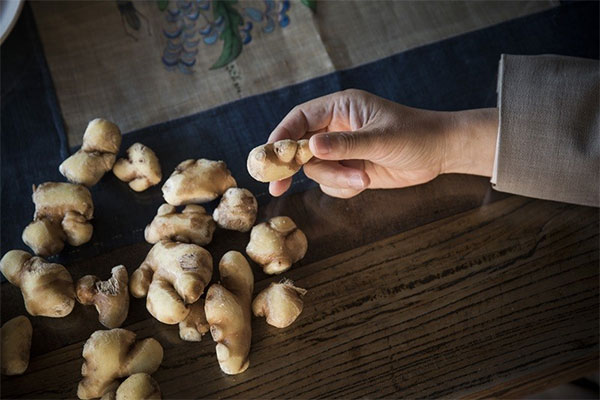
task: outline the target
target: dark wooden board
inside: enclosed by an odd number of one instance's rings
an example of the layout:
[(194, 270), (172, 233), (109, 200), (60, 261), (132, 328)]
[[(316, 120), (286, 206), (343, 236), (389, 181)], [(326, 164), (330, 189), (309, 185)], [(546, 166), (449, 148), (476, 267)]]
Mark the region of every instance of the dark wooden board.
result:
[[(177, 327), (164, 325), (148, 317), (140, 301), (134, 301), (132, 313), (139, 317), (125, 324), (141, 337), (153, 336), (165, 347), (165, 359), (155, 375), (165, 398), (264, 398), (453, 397), (460, 396), (477, 397), (522, 395), (584, 374), (598, 364), (599, 252), (598, 209), (511, 197), (466, 212), (406, 228), (402, 233), (293, 268), (286, 276), (308, 290), (302, 315), (292, 326), (281, 330), (270, 327), (261, 319), (254, 319), (250, 368), (243, 374), (228, 377), (219, 370), (210, 336), (198, 344), (179, 341)], [(94, 313), (76, 307), (77, 318), (52, 321), (57, 344), (73, 330), (72, 343), (45, 350), (38, 346), (25, 376), (2, 378), (2, 397), (53, 398), (73, 397), (80, 377), (83, 324), (87, 324), (88, 334), (95, 329)], [(257, 276), (257, 291), (276, 278)], [(324, 246), (311, 238), (311, 249)]]
[[(349, 200), (334, 199), (325, 195), (318, 189), (280, 198), (275, 198), (259, 210), (258, 222), (277, 215), (289, 215), (303, 230), (309, 239), (309, 250), (305, 258), (295, 265), (294, 269), (342, 252), (382, 239), (414, 227), (478, 207), (484, 204), (507, 196), (492, 190), (487, 179), (463, 175), (445, 175), (427, 184), (400, 190), (369, 191)], [(32, 357), (84, 340), (96, 329), (102, 329), (93, 307), (76, 306), (72, 313), (59, 321), (51, 318), (32, 317), (33, 330)], [(66, 265), (75, 280), (92, 273), (106, 280), (112, 267), (119, 264), (125, 265), (130, 274), (140, 265), (151, 247), (148, 243), (140, 243), (121, 248), (91, 259)], [(217, 229), (211, 244), (205, 247), (213, 254), (214, 264), (213, 282), (218, 280), (218, 260), (228, 250), (244, 251), (250, 234)], [(5, 282), (1, 287), (1, 317), (3, 321), (26, 313), (19, 289)], [(132, 299), (130, 311), (124, 327), (149, 317), (143, 300)], [(255, 279), (259, 282), (268, 277), (254, 264)], [(149, 223), (155, 215), (148, 215)], [(124, 206), (123, 212), (132, 212)], [(93, 239), (88, 245), (94, 246)]]

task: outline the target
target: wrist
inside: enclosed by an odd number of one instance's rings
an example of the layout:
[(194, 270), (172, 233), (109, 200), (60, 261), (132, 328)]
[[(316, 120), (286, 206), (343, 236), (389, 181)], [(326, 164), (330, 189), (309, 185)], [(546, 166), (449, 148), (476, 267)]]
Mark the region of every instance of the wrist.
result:
[(494, 163), (498, 129), (498, 108), (486, 108), (482, 109), (467, 110), (449, 113), (448, 128), (445, 133), (445, 140), (443, 160), (441, 173), (459, 173), (486, 176), (491, 177)]

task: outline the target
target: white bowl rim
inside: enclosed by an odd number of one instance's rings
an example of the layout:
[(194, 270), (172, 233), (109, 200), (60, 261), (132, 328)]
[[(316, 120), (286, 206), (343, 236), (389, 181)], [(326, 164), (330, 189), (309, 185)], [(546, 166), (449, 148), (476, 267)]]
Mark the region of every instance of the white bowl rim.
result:
[[(1, 0), (3, 4), (2, 5), (18, 3), (16, 5), (8, 9), (10, 15), (5, 18), (0, 17), (0, 30), (2, 31), (0, 37), (0, 44), (2, 44), (11, 32), (19, 17), (25, 0)], [(7, 22), (5, 21), (10, 20)]]

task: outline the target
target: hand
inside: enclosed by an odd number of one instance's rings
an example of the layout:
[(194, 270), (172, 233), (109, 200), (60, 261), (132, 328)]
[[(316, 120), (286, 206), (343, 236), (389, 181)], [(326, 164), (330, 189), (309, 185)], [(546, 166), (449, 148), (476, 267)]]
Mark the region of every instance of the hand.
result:
[[(425, 183), (443, 173), (457, 172), (491, 176), (495, 150), (498, 119), (496, 109), (471, 110), (456, 112), (441, 112), (424, 110), (407, 107), (359, 90), (352, 89), (315, 99), (295, 107), (277, 126), (268, 139), (269, 143), (288, 138), (293, 139), (310, 138), (309, 145), (315, 157), (303, 167), (307, 176), (319, 183), (323, 192), (334, 197), (348, 198), (356, 195), (366, 189), (385, 188), (398, 188)], [(270, 183), (270, 193), (276, 197), (282, 194), (291, 186), (291, 178)]]

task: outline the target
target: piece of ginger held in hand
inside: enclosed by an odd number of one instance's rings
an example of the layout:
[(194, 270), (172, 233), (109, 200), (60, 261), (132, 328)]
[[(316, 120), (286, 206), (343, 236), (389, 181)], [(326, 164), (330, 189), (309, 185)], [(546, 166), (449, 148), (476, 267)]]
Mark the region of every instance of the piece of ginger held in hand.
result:
[(116, 391), (107, 392), (102, 396), (101, 400), (157, 400), (161, 399), (161, 392), (158, 384), (148, 373), (137, 373), (130, 376), (120, 384)]
[(144, 191), (150, 187), (158, 184), (162, 178), (162, 174), (160, 164), (158, 158), (152, 149), (140, 143), (135, 143), (127, 149), (127, 158), (122, 158), (116, 161), (113, 167), (113, 172), (118, 179), (129, 183), (130, 188), (137, 192)]
[(146, 306), (151, 315), (158, 320), (166, 324), (176, 324), (184, 320), (190, 312), (190, 305), (194, 303), (199, 299), (212, 276), (212, 257), (208, 251), (198, 245), (172, 242), (168, 241), (161, 241), (154, 245), (139, 268), (135, 270), (131, 276), (130, 285), (130, 291), (133, 296), (139, 298), (147, 296)]
[(308, 144), (308, 140), (301, 140), (297, 141), (289, 139), (285, 139), (272, 143), (268, 143), (254, 148), (249, 154), (247, 161), (247, 168), (250, 175), (259, 182), (271, 182), (281, 180), (290, 177), (299, 171), (301, 167), (309, 161), (313, 156)]
[(4, 375), (19, 375), (25, 372), (29, 363), (32, 334), (32, 324), (26, 316), (20, 315), (4, 323), (0, 331), (1, 341), (1, 373)]
[(303, 297), (307, 292), (307, 290), (294, 286), (292, 281), (288, 280), (278, 283), (272, 283), (258, 294), (252, 304), (253, 314), (258, 317), (264, 316), (268, 324), (278, 328), (284, 328), (292, 324), (298, 317), (302, 311), (303, 307)]
[(187, 205), (180, 214), (177, 212), (175, 206), (168, 204), (164, 204), (159, 207), (156, 215), (150, 224), (146, 226), (144, 233), (146, 241), (153, 244), (163, 240), (168, 240), (186, 243), (193, 243), (199, 245), (205, 245), (211, 242), (216, 225), (211, 216), (207, 214), (205, 210), (202, 206), (193, 204)]
[(272, 217), (268, 222), (264, 222), (253, 227), (251, 232), (250, 239), (246, 249), (248, 256), (254, 261), (261, 265), (265, 273), (270, 274), (279, 274), (289, 269), (292, 264), (303, 258), (306, 253), (308, 246), (307, 239), (305, 235), (296, 225), (291, 218), (284, 216)]
[(60, 182), (47, 182), (37, 186), (33, 185), (33, 192), (32, 199), (35, 205), (34, 220), (24, 230), (22, 236), (24, 243), (30, 247), (35, 254), (47, 257), (60, 253), (66, 240), (71, 246), (79, 246), (89, 241), (92, 237), (93, 227), (90, 222), (93, 216), (94, 208), (90, 191), (82, 185)]
[(81, 369), (81, 373), (83, 377), (78, 386), (77, 395), (80, 399), (98, 398), (109, 392), (114, 391), (119, 385), (118, 379), (124, 378), (137, 373), (144, 373), (151, 374), (157, 370), (163, 358), (163, 349), (159, 342), (152, 338), (135, 341), (136, 333), (123, 329), (117, 328), (110, 330), (101, 330), (94, 332), (86, 342), (83, 349), (84, 362)]
[(119, 128), (113, 123), (104, 119), (98, 118), (89, 122), (83, 137), (82, 148), (65, 160), (59, 167), (60, 173), (73, 183), (82, 184), (89, 187), (95, 185), (102, 177), (106, 172), (111, 170), (115, 162), (122, 138)]
[(204, 159), (195, 160), (192, 159), (181, 162), (162, 187), (163, 196), (166, 202), (175, 206), (196, 203), (203, 203), (211, 201), (221, 195), (229, 188), (237, 185), (226, 165), (224, 161), (215, 161)]
[(60, 264), (50, 263), (39, 257), (35, 257), (24, 251), (18, 250), (11, 250), (4, 255), (0, 261), (0, 270), (10, 283), (20, 288), (22, 293), (26, 310), (31, 316), (42, 316), (58, 318), (68, 315), (73, 309), (75, 302), (75, 292), (72, 277), (66, 268)]
[(254, 284), (254, 277), (248, 262), (242, 254), (236, 251), (229, 251), (222, 258), (219, 264), (221, 283), (211, 285), (207, 292), (205, 303), (205, 312), (213, 340), (217, 342), (216, 353), (221, 370), (230, 375), (242, 373), (248, 368), (249, 364), (248, 356), (251, 343), (251, 300)]
[(112, 276), (107, 281), (101, 281), (98, 277), (91, 275), (87, 275), (78, 280), (76, 287), (76, 297), (79, 302), (84, 305), (94, 305), (99, 315), (99, 320), (101, 324), (108, 328), (116, 328), (122, 325), (128, 315), (129, 306), (128, 274), (126, 268), (122, 265), (112, 268), (111, 272)]

